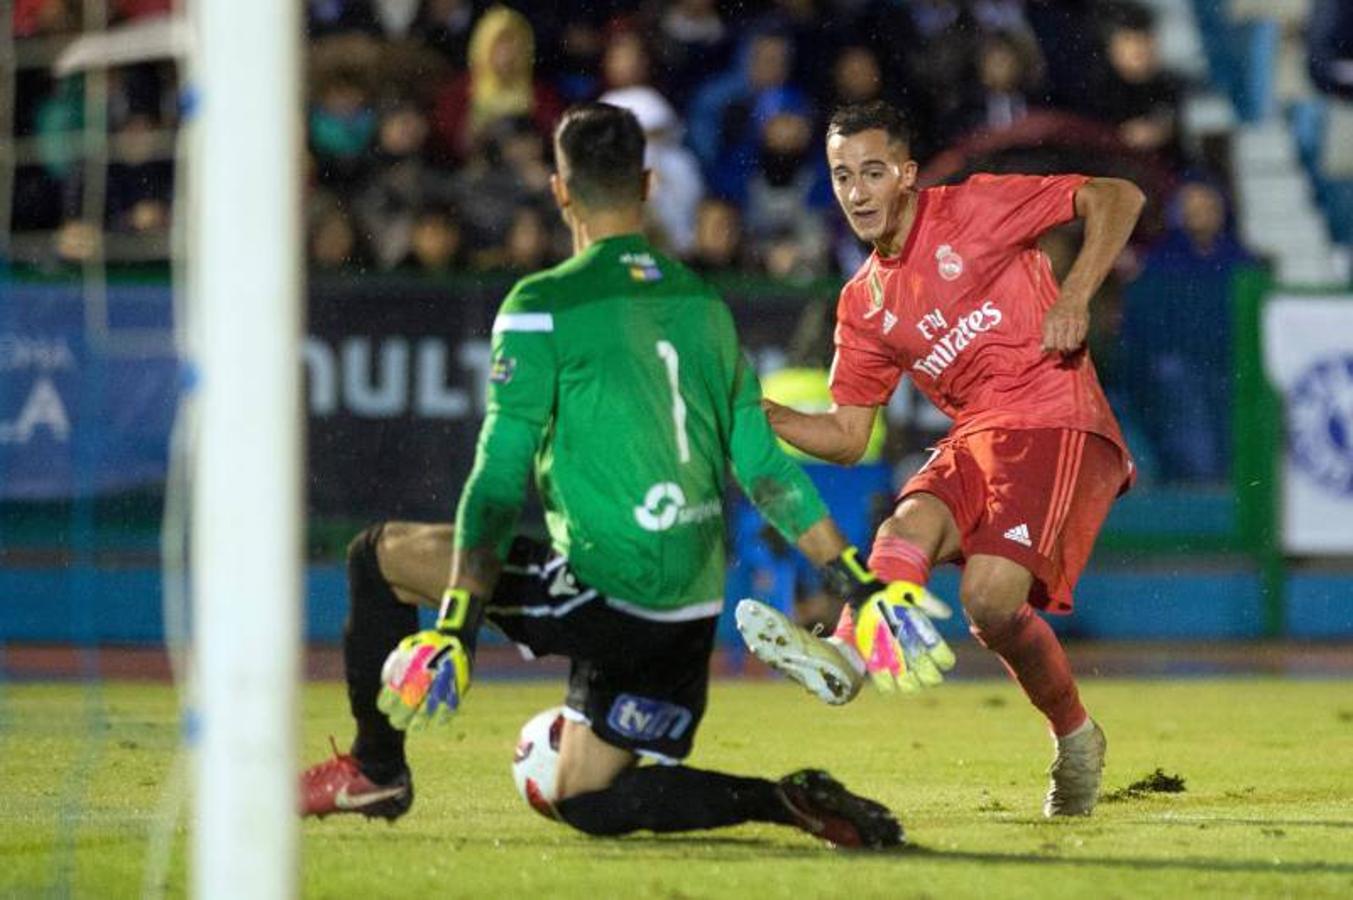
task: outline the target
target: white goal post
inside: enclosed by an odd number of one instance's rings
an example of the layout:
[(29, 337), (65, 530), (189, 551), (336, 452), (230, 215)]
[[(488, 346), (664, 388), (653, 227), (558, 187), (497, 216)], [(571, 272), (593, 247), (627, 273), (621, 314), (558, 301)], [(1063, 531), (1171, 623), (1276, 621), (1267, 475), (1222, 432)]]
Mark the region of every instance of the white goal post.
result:
[(298, 894), (297, 748), (302, 574), (301, 383), (301, 324), (302, 4), (280, 0), (188, 0), (191, 29), (189, 61), (189, 280), (196, 429), (191, 533), (193, 668), (196, 708), (191, 892), (199, 898), (284, 898)]

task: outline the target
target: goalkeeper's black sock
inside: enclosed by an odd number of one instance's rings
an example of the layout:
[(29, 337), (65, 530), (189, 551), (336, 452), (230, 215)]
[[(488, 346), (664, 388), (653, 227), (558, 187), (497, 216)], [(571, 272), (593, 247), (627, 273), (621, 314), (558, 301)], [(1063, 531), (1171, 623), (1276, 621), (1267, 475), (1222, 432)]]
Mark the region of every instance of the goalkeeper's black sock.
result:
[(782, 799), (775, 782), (680, 766), (655, 765), (633, 768), (621, 773), (610, 786), (602, 790), (574, 796), (554, 805), (565, 822), (581, 831), (598, 836), (620, 835), (643, 829), (655, 832), (676, 832), (727, 826), (753, 821), (794, 824), (795, 820)]
[(347, 554), (350, 609), (344, 632), (344, 660), (351, 712), (356, 720), (357, 732), (351, 751), (365, 774), (377, 783), (389, 782), (406, 768), (403, 733), (393, 728), (376, 704), (381, 685), (381, 669), (386, 658), (402, 638), (419, 630), (417, 608), (400, 602), (380, 572), (376, 549), (384, 524), (376, 524), (365, 529), (349, 544)]

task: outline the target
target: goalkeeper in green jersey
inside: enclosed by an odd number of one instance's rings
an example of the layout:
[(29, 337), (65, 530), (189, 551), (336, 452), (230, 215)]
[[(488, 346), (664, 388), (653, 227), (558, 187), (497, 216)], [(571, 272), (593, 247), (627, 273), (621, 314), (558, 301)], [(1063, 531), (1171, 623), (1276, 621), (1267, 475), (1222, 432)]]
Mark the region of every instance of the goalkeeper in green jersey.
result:
[[(725, 581), (723, 501), (727, 468), (769, 520), (823, 570), (836, 590), (861, 609), (877, 607), (896, 624), (896, 657), (936, 681), (949, 652), (930, 629), (925, 641), (906, 640), (930, 625), (907, 599), (883, 588), (854, 558), (805, 474), (778, 448), (763, 412), (755, 373), (740, 351), (730, 312), (713, 290), (689, 270), (653, 249), (640, 234), (648, 182), (642, 133), (632, 114), (602, 103), (570, 109), (557, 127), (553, 193), (574, 238), (570, 260), (518, 282), (495, 318), (487, 413), (453, 526), (388, 523), (362, 532), (349, 548), (350, 617), (345, 637), (345, 668), (357, 735), (351, 751), (307, 770), (302, 783), (304, 813), (352, 812), (393, 819), (410, 809), (412, 785), (404, 754), (404, 731), (449, 719), (470, 687), (476, 636), (485, 619), (532, 655), (557, 654), (571, 659), (554, 810), (562, 821), (591, 834), (690, 830), (761, 820), (795, 826), (839, 845), (884, 846), (901, 842), (900, 827), (885, 807), (854, 795), (819, 769), (797, 772), (775, 782), (677, 766), (688, 754), (706, 706), (709, 662)], [(811, 640), (798, 660), (823, 695), (844, 703), (861, 683), (863, 667), (854, 650)], [(514, 535), (530, 477), (544, 504), (548, 544)], [(415, 606), (441, 600), (438, 628), (418, 633)], [(638, 766), (641, 757), (670, 765)]]

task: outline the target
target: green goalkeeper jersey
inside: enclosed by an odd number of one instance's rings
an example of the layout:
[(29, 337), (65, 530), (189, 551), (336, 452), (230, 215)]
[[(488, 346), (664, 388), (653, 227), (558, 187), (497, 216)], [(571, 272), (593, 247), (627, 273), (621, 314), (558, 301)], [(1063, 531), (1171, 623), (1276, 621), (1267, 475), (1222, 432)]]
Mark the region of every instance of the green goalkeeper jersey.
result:
[(486, 416), (478, 440), (476, 458), (457, 511), (455, 539), (459, 548), (494, 546), (501, 558), (514, 532), (532, 468), (553, 544), (583, 581), (606, 595), (613, 605), (641, 616), (672, 621), (716, 615), (722, 605), (725, 575), (723, 502), (728, 465), (747, 494), (773, 524), (791, 541), (827, 514), (809, 479), (778, 447), (760, 406), (760, 384), (739, 346), (730, 311), (715, 292), (690, 270), (657, 252), (638, 234), (600, 240), (560, 265), (520, 280), (505, 300), (494, 322)]

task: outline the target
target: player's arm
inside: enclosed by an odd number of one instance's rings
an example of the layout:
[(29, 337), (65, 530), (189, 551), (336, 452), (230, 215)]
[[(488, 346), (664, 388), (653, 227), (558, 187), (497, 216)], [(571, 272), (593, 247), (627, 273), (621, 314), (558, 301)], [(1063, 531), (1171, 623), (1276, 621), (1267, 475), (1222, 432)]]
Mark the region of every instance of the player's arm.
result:
[(396, 729), (412, 729), (451, 719), (469, 686), (476, 636), (525, 498), (532, 463), (555, 402), (556, 368), (552, 314), (534, 309), (519, 289), (508, 298), (495, 321), (486, 415), (479, 434), (474, 465), (461, 494), (457, 512), (451, 568), (436, 627), (404, 638), (384, 662), (378, 705)]
[[(760, 382), (746, 357), (739, 356), (734, 385), (729, 454), (734, 476), (748, 497), (771, 525), (819, 564), (826, 562), (812, 557), (830, 551), (835, 525), (823, 525), (801, 546), (802, 541), (812, 528), (827, 519), (827, 510), (817, 490), (804, 472), (777, 444), (766, 415), (762, 412)], [(837, 554), (846, 546), (842, 539)]]
[(834, 337), (836, 351), (828, 378), (833, 404), (826, 413), (804, 413), (766, 399), (761, 401), (765, 416), (776, 434), (788, 444), (819, 459), (841, 465), (851, 465), (859, 461), (868, 449), (880, 406), (886, 403), (895, 390), (902, 373), (889, 351), (878, 343), (876, 335), (859, 328), (849, 315), (847, 291), (843, 291), (837, 312), (837, 326)]
[(877, 406), (847, 406), (835, 405), (826, 413), (803, 413), (765, 398), (761, 403), (764, 414), (775, 434), (794, 447), (819, 459), (841, 465), (852, 465), (862, 458), (868, 446), (877, 413)]
[(494, 590), (501, 567), (501, 560), (514, 533), (524, 500), (535, 454), (555, 406), (556, 360), (552, 313), (542, 311), (519, 290), (507, 299), (495, 320), (485, 419), (477, 441), (475, 461), (458, 503), (448, 591), (461, 591), (486, 599)]
[(1043, 325), (1043, 349), (1049, 351), (1072, 352), (1082, 347), (1088, 332), (1090, 299), (1100, 287), (1131, 235), (1147, 199), (1142, 191), (1130, 181), (1114, 178), (1091, 178), (1077, 189), (1074, 196), (1075, 215), (1084, 221), (1084, 239), (1080, 250), (1061, 286), (1059, 299), (1045, 314)]
[(492, 594), (501, 569), (501, 559), (518, 519), (524, 500), (532, 462), (540, 439), (539, 426), (530, 419), (501, 409), (487, 414), (481, 430), (473, 470), (463, 489), (458, 507), (448, 591), (465, 591), (476, 597), (486, 598)]

